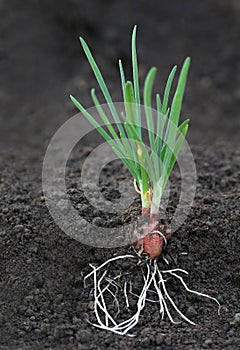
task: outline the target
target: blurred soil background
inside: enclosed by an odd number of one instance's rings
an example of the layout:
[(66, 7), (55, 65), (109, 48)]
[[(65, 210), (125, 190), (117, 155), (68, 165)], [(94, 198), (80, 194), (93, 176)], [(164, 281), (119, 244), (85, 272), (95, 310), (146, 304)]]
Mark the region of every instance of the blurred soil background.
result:
[[(186, 0), (136, 1), (96, 0), (92, 1), (74, 0), (24, 0), (0, 0), (0, 154), (1, 158), (0, 249), (0, 349), (133, 349), (142, 347), (172, 349), (237, 349), (239, 344), (239, 321), (237, 317), (239, 302), (236, 292), (240, 281), (237, 254), (239, 250), (238, 232), (239, 202), (239, 167), (240, 41), (240, 2), (236, 0), (210, 0), (194, 1)], [(151, 65), (158, 68), (155, 90), (162, 92), (170, 69), (175, 64), (181, 65), (186, 56), (191, 56), (192, 63), (185, 96), (182, 116), (191, 118), (188, 140), (193, 149), (199, 173), (198, 196), (188, 223), (194, 233), (209, 220), (214, 227), (223, 227), (216, 235), (208, 250), (199, 248), (200, 235), (193, 250), (195, 258), (189, 261), (188, 268), (196, 269), (203, 263), (204, 277), (200, 278), (197, 273), (193, 276), (200, 289), (204, 283), (220, 288), (230, 301), (225, 311), (226, 315), (224, 322), (210, 321), (218, 317), (210, 310), (205, 315), (207, 321), (203, 327), (192, 333), (191, 327), (171, 331), (171, 325), (163, 325), (164, 332), (160, 334), (156, 324), (151, 328), (151, 316), (147, 326), (141, 325), (136, 343), (114, 336), (92, 329), (84, 320), (84, 313), (88, 312), (89, 295), (83, 291), (80, 270), (86, 269), (89, 262), (102, 262), (105, 256), (103, 251), (85, 247), (64, 235), (53, 222), (45, 206), (41, 188), (41, 171), (44, 154), (51, 138), (59, 127), (77, 112), (68, 97), (71, 92), (87, 107), (91, 107), (90, 89), (97, 84), (80, 46), (78, 36), (83, 36), (89, 44), (109, 86), (114, 101), (121, 101), (118, 59), (122, 59), (128, 76), (131, 80), (130, 36), (134, 24), (138, 25), (137, 42), (141, 83)], [(227, 256), (220, 272), (218, 266), (225, 251)], [(211, 261), (214, 273), (212, 277), (206, 272)], [(214, 260), (214, 245), (221, 245)], [(188, 231), (181, 236), (189, 241)], [(222, 234), (226, 248), (220, 244)], [(51, 316), (45, 316), (52, 306)], [(197, 317), (194, 308), (190, 313)], [(183, 343), (191, 338), (193, 343)]]

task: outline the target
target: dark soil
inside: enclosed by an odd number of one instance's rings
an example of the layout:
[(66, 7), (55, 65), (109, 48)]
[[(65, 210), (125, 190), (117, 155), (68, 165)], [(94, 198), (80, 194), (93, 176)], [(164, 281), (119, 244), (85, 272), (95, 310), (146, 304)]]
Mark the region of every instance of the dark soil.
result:
[[(239, 93), (240, 65), (239, 61), (240, 15), (233, 1), (205, 1), (198, 2), (173, 0), (154, 3), (98, 0), (89, 3), (81, 1), (18, 1), (0, 1), (1, 21), (0, 75), (1, 79), (1, 115), (0, 144), (1, 148), (0, 179), (0, 349), (8, 350), (45, 349), (182, 349), (186, 350), (215, 349), (239, 349), (240, 338), (239, 307), (240, 291), (239, 247), (239, 198), (240, 152), (236, 150), (239, 140)], [(161, 81), (165, 81), (170, 65), (181, 62), (186, 55), (190, 55), (193, 61), (184, 107), (191, 120), (189, 135), (198, 171), (197, 191), (194, 204), (184, 225), (174, 234), (169, 248), (176, 262), (171, 263), (189, 271), (188, 283), (192, 288), (216, 296), (222, 305), (221, 316), (217, 316), (217, 305), (188, 295), (169, 280), (168, 287), (179, 306), (197, 325), (191, 326), (183, 322), (179, 325), (173, 325), (166, 319), (161, 322), (157, 307), (147, 304), (140, 322), (134, 331), (135, 338), (122, 337), (93, 328), (87, 323), (86, 318), (94, 319), (91, 303), (91, 284), (83, 288), (83, 276), (90, 271), (89, 263), (101, 264), (107, 258), (128, 252), (128, 247), (113, 249), (99, 249), (87, 246), (66, 236), (55, 224), (46, 207), (41, 186), (41, 173), (42, 161), (47, 145), (57, 128), (75, 112), (67, 97), (70, 92), (79, 97), (86, 106), (90, 106), (89, 89), (96, 84), (77, 41), (79, 33), (88, 39), (104, 72), (115, 100), (120, 100), (120, 84), (116, 82), (116, 61), (121, 56), (130, 71), (129, 42), (132, 24), (139, 23), (138, 44), (142, 75), (152, 65), (159, 67)], [(90, 146), (82, 145), (78, 154), (73, 154), (69, 163), (66, 181), (70, 197), (76, 208), (82, 203), (86, 203), (84, 215), (90, 221), (97, 217), (108, 226), (130, 221), (140, 213), (140, 200), (136, 197), (128, 211), (112, 218), (95, 211), (86, 201), (78, 182), (80, 161), (88, 152)], [(114, 162), (102, 173), (101, 184), (103, 194), (109, 199), (118, 197), (116, 189), (119, 177), (132, 179), (120, 162)], [(179, 180), (176, 168), (171, 179), (173, 191), (168, 208), (170, 215), (176, 204)], [(111, 268), (114, 275), (120, 269), (128, 269), (128, 265), (116, 265)], [(163, 85), (158, 82), (156, 88), (162, 90)], [(86, 142), (94, 143), (92, 138)]]

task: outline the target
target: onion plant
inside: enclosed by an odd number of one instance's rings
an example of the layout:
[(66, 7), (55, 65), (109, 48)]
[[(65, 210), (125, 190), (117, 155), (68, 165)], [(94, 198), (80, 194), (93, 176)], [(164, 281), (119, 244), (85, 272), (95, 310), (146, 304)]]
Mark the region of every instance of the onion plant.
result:
[[(170, 97), (177, 66), (173, 67), (168, 77), (162, 98), (158, 92), (154, 97), (157, 114), (157, 122), (154, 123), (152, 102), (153, 98), (153, 86), (157, 70), (155, 66), (150, 69), (145, 79), (143, 89), (143, 97), (141, 101), (140, 91), (138, 63), (136, 45), (136, 25), (133, 30), (131, 46), (132, 52), (132, 81), (126, 79), (122, 61), (119, 59), (119, 67), (123, 99), (125, 110), (120, 113), (116, 108), (101, 72), (85, 40), (80, 38), (81, 44), (108, 106), (115, 125), (112, 125), (110, 118), (101, 105), (94, 89), (91, 90), (92, 101), (104, 123), (105, 128), (100, 125), (96, 119), (74, 97), (70, 96), (73, 103), (110, 145), (112, 149), (125, 165), (133, 177), (136, 191), (141, 195), (142, 211), (143, 217), (147, 219), (143, 235), (137, 239), (133, 247), (139, 260), (146, 259), (146, 270), (142, 277), (144, 282), (142, 291), (138, 296), (137, 311), (129, 320), (118, 323), (108, 311), (104, 297), (106, 293), (111, 294), (116, 302), (116, 294), (110, 289), (116, 287), (116, 279), (107, 277), (107, 270), (98, 278), (101, 269), (113, 261), (124, 258), (133, 258), (134, 255), (120, 256), (107, 261), (97, 268), (92, 266), (93, 271), (85, 277), (94, 276), (95, 313), (98, 323), (94, 325), (120, 334), (125, 334), (138, 323), (140, 312), (144, 308), (150, 286), (154, 288), (160, 305), (160, 312), (163, 317), (165, 311), (172, 322), (174, 322), (167, 304), (167, 300), (181, 317), (187, 321), (193, 323), (179, 310), (167, 291), (163, 275), (168, 275), (176, 278), (180, 281), (187, 291), (210, 298), (217, 302), (215, 298), (194, 291), (188, 288), (182, 277), (178, 273), (188, 273), (184, 270), (179, 269), (165, 270), (160, 270), (157, 261), (162, 257), (167, 264), (168, 262), (163, 253), (163, 248), (171, 238), (171, 229), (169, 225), (160, 224), (158, 217), (161, 200), (169, 178), (188, 131), (189, 119), (184, 120), (180, 125), (179, 121), (186, 82), (190, 64), (190, 57), (186, 58), (182, 66), (171, 104)], [(146, 118), (148, 137), (148, 146), (143, 140), (142, 120)], [(127, 286), (126, 280), (123, 287), (126, 303), (128, 305)], [(101, 317), (101, 313), (104, 317), (104, 322)]]

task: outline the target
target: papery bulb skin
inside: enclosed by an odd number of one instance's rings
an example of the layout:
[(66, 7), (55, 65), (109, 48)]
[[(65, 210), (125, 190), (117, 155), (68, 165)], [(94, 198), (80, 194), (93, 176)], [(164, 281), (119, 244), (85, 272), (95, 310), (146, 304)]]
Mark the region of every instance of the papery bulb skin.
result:
[(164, 245), (164, 237), (161, 235), (164, 235), (167, 241), (171, 239), (171, 229), (169, 225), (159, 223), (155, 216), (152, 216), (149, 222), (144, 225), (144, 231), (142, 236), (134, 243), (134, 247), (140, 255), (146, 255), (152, 259), (157, 259), (161, 256)]
[(143, 254), (149, 255), (148, 256), (152, 259), (159, 258), (162, 252), (163, 246), (163, 238), (157, 233), (150, 233), (142, 239)]

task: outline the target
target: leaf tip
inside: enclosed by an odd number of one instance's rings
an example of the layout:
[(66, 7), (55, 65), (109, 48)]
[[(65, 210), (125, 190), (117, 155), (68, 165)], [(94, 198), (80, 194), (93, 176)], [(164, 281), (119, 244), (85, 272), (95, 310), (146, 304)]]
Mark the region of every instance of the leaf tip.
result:
[(87, 46), (86, 42), (83, 38), (83, 37), (80, 36), (79, 39), (82, 46), (82, 47)]
[(184, 66), (185, 65), (189, 67), (191, 62), (191, 59), (189, 55), (188, 58), (187, 56), (184, 62)]
[(157, 71), (157, 67), (153, 66), (155, 67), (152, 67), (152, 71), (153, 71), (155, 75)]

